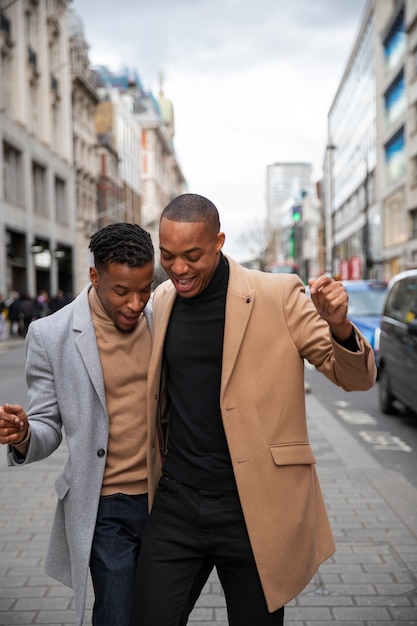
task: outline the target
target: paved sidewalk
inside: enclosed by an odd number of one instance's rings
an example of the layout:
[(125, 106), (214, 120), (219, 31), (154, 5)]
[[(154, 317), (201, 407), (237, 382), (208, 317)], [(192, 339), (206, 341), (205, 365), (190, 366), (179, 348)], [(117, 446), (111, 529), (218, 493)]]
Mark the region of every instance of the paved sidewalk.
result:
[(0, 339), (0, 352), (2, 351), (9, 350), (15, 348), (20, 348), (24, 346), (24, 338), (18, 337), (9, 337), (11, 338), (4, 339)]
[[(384, 470), (373, 458), (317, 400), (312, 393), (307, 393), (307, 408), (311, 442), (317, 458), (320, 478), (337, 544), (337, 553), (324, 564), (306, 589), (286, 607), (286, 626), (328, 626), (337, 624), (347, 626), (417, 626), (417, 490), (398, 473)], [(35, 624), (39, 626), (65, 626), (75, 623), (71, 591), (45, 575), (41, 569), (55, 505), (53, 482), (65, 458), (65, 449), (59, 450), (48, 460), (23, 468), (8, 469), (5, 464), (5, 447), (0, 445), (0, 626)], [(212, 574), (189, 620), (189, 626), (226, 626), (227, 620), (224, 598), (217, 577)], [(91, 624), (92, 596), (89, 592), (85, 624)]]

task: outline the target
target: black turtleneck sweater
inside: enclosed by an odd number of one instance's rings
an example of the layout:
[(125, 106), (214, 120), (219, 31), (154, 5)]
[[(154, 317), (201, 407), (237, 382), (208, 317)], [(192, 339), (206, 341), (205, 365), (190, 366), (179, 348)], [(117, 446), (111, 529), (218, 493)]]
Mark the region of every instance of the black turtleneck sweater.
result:
[(220, 411), (220, 392), (226, 296), (229, 274), (228, 261), (221, 255), (220, 261), (207, 288), (195, 297), (187, 298), (177, 295), (166, 334), (164, 354), (168, 372), (168, 392), (171, 403), (169, 422), (168, 450), (164, 465), (164, 472), (179, 481), (199, 489), (230, 490), (236, 487)]

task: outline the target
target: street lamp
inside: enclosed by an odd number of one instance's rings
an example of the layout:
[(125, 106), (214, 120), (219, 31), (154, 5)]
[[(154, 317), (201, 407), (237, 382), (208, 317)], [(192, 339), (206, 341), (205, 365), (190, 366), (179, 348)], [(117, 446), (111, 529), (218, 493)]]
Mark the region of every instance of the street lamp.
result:
[(326, 187), (325, 208), (325, 268), (326, 274), (331, 275), (333, 274), (333, 248), (334, 244), (333, 229), (333, 151), (336, 150), (336, 146), (329, 142), (326, 147), (326, 153), (328, 160), (328, 168), (327, 166), (328, 178)]
[(369, 213), (369, 172), (368, 157), (364, 156), (365, 167), (364, 190), (364, 218), (365, 220), (363, 234), (363, 274), (365, 279), (370, 279), (370, 272), (373, 264), (371, 256), (370, 245), (370, 236)]

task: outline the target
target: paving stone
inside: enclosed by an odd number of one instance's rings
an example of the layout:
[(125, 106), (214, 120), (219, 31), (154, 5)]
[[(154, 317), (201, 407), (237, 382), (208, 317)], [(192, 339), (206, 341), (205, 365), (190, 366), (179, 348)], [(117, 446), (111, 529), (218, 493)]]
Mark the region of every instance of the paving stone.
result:
[[(312, 442), (318, 464), (317, 468), (337, 544), (337, 552), (325, 563), (304, 590), (288, 604), (285, 610), (285, 626), (417, 626), (417, 491), (396, 472), (384, 472), (363, 446), (359, 445), (310, 393), (307, 398), (307, 413)], [(28, 468), (7, 468), (5, 462), (5, 447), (0, 447), (0, 550), (2, 556), (0, 570), (0, 625), (73, 626), (75, 622), (73, 591), (44, 575), (42, 566), (55, 506), (54, 480), (65, 459), (65, 451), (58, 451), (53, 457)], [(216, 573), (212, 572), (189, 619), (189, 626), (226, 626), (228, 622), (224, 595)], [(90, 582), (84, 625), (90, 625), (93, 596)]]

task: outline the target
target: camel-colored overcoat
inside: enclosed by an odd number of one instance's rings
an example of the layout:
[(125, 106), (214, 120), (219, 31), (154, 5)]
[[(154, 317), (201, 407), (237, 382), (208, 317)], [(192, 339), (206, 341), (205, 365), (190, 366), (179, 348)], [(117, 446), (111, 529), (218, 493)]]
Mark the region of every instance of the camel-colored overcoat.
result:
[[(309, 442), (306, 421), (304, 375), (304, 359), (308, 361), (332, 381), (347, 391), (368, 390), (375, 383), (376, 371), (372, 348), (360, 333), (356, 333), (359, 351), (351, 352), (333, 340), (327, 323), (319, 316), (300, 279), (293, 275), (277, 275), (246, 269), (227, 257), (231, 269), (227, 293), (220, 400), (221, 412), (240, 499), (253, 551), (268, 607), (271, 612), (283, 606), (303, 590), (323, 561), (333, 554), (335, 546), (315, 468), (315, 458)], [(154, 343), (148, 378), (149, 455), (156, 465), (150, 484), (151, 499), (159, 476), (159, 463), (155, 452), (163, 431), (169, 416), (166, 405), (164, 387), (161, 383), (164, 338), (176, 293), (171, 281), (166, 281), (155, 290), (153, 302)]]

